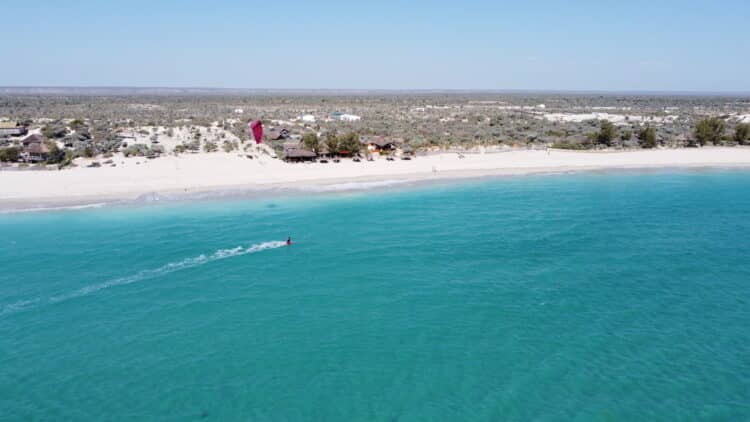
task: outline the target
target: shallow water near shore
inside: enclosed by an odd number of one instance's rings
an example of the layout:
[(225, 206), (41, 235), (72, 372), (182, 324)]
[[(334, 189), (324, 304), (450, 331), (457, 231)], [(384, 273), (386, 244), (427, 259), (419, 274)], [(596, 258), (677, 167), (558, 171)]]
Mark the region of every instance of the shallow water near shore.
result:
[[(750, 171), (676, 171), (514, 177), (374, 192), (183, 203), (39, 213), (0, 215), (0, 257), (0, 402), (0, 419), (319, 420), (740, 420), (750, 418), (750, 201)], [(282, 243), (289, 233), (296, 242), (289, 248)]]

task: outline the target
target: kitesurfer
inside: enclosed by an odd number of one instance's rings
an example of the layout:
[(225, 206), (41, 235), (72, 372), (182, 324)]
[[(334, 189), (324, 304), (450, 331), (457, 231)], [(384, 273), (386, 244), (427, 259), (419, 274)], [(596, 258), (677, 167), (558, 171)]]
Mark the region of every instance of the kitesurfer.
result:
[(288, 236), (287, 240), (286, 241), (286, 245), (288, 246), (292, 244), (292, 241), (291, 236)]

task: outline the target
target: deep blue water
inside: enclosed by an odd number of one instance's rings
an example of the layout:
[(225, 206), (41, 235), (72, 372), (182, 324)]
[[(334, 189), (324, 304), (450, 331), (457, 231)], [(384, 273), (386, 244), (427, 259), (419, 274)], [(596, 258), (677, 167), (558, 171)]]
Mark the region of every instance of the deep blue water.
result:
[[(516, 177), (450, 185), (303, 198), (279, 198), (8, 215), (0, 215), (0, 419), (17, 420), (501, 420), (749, 420), (750, 411), (750, 171), (664, 172)], [(291, 248), (278, 245), (290, 233), (296, 242)]]

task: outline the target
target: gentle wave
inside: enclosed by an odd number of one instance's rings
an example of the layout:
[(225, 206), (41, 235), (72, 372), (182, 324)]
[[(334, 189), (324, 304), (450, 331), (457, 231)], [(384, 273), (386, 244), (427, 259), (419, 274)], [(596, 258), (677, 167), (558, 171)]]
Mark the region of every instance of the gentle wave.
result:
[(330, 192), (353, 191), (374, 189), (387, 187), (414, 182), (413, 180), (405, 179), (394, 179), (392, 180), (388, 180), (364, 182), (348, 182), (323, 185), (316, 185), (302, 186), (296, 189), (305, 191), (316, 192)]
[(267, 197), (268, 196), (301, 193), (331, 193), (365, 191), (415, 183), (421, 181), (417, 179), (389, 179), (376, 181), (348, 182), (325, 184), (302, 184), (291, 187), (277, 186), (262, 186), (251, 188), (243, 188), (197, 191), (193, 192), (168, 193), (148, 192), (130, 200), (126, 199), (109, 202), (93, 203), (76, 205), (54, 206), (42, 206), (36, 207), (0, 209), (0, 214), (15, 214), (26, 213), (82, 210), (132, 204), (148, 204), (200, 200)]
[(90, 209), (106, 207), (109, 203), (91, 203), (87, 204), (64, 206), (35, 207), (29, 208), (12, 208), (8, 209), (0, 210), (0, 214), (8, 214), (21, 213), (38, 212), (61, 211), (75, 210)]
[(45, 299), (39, 298), (20, 301), (0, 307), (0, 317), (37, 306), (62, 302), (75, 298), (88, 295), (104, 289), (120, 286), (155, 278), (178, 271), (195, 267), (220, 260), (250, 254), (270, 249), (280, 248), (286, 246), (286, 241), (270, 241), (246, 247), (238, 246), (234, 248), (221, 249), (209, 255), (204, 254), (167, 264), (155, 269), (144, 270), (132, 275), (115, 279), (100, 283), (87, 286), (66, 294), (50, 297)]

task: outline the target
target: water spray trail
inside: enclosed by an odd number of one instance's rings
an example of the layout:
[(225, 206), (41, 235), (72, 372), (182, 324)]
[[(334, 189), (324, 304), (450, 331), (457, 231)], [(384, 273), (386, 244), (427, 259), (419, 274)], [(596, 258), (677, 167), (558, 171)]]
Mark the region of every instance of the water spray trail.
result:
[(43, 299), (39, 298), (20, 301), (0, 307), (0, 317), (34, 307), (46, 304), (53, 304), (88, 295), (104, 289), (120, 286), (155, 278), (178, 271), (192, 268), (216, 261), (254, 253), (270, 249), (274, 249), (286, 246), (286, 241), (271, 241), (245, 247), (240, 246), (229, 249), (221, 249), (209, 255), (203, 254), (175, 262), (169, 263), (155, 269), (144, 270), (129, 276), (114, 279), (101, 283), (89, 285), (68, 293)]

